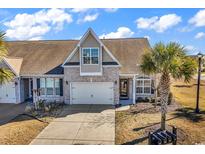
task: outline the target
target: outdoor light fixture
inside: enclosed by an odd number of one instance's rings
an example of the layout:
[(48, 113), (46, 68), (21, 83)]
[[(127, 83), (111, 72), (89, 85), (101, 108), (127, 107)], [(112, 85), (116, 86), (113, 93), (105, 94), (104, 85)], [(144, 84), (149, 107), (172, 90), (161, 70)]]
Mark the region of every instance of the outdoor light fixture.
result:
[(197, 92), (196, 107), (195, 112), (198, 113), (199, 113), (199, 101), (200, 87), (201, 72), (201, 65), (203, 54), (199, 52), (197, 55), (198, 59), (198, 73), (197, 88)]
[(19, 85), (18, 84), (18, 82), (15, 82), (15, 86)]

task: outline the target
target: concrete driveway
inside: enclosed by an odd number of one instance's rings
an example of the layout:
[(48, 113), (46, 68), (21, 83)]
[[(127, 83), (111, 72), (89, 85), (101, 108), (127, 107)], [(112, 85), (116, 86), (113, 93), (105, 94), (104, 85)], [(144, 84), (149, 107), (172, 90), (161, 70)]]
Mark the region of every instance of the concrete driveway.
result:
[(45, 145), (50, 144), (106, 144), (115, 144), (115, 110), (113, 106), (107, 105), (67, 105), (63, 110), (59, 117), (57, 118), (46, 127), (30, 144), (41, 144)]
[(0, 125), (7, 123), (9, 121), (18, 115), (24, 113), (26, 105), (26, 103), (17, 104), (1, 103), (0, 104)]

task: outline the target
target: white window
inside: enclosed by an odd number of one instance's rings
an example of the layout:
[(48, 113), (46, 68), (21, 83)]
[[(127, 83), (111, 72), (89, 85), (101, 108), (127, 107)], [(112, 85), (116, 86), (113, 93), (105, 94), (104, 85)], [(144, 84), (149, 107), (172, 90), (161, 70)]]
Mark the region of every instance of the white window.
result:
[(57, 78), (55, 78), (55, 93), (56, 95), (60, 95), (60, 80)]
[(46, 86), (47, 90), (46, 94), (49, 95), (54, 95), (54, 79), (52, 78), (47, 78), (46, 81)]
[(60, 95), (60, 79), (58, 78), (40, 78), (40, 90), (41, 88), (40, 93), (40, 95), (52, 96), (53, 95)]
[(98, 64), (99, 62), (99, 48), (83, 48), (82, 51), (83, 64)]
[(136, 93), (139, 94), (151, 94), (151, 79), (143, 78), (139, 78), (137, 79), (136, 80)]

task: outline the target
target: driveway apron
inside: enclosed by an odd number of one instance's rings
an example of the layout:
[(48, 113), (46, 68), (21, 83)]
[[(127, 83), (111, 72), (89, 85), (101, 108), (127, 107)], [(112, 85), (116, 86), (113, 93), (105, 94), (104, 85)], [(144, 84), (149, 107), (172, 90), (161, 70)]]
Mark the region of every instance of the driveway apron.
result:
[(109, 105), (69, 105), (64, 107), (64, 108), (60, 115), (43, 130), (30, 144), (34, 144), (36, 145), (41, 144), (46, 145), (55, 144), (59, 145), (66, 144), (74, 144), (78, 145), (87, 144), (85, 145), (92, 144), (114, 144), (115, 140), (115, 110), (113, 106)]

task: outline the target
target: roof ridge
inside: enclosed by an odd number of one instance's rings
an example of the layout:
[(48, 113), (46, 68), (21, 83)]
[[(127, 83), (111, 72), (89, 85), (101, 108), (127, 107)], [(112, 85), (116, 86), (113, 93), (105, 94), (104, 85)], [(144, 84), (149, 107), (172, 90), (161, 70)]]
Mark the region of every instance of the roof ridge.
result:
[[(57, 41), (81, 41), (78, 39), (67, 39), (63, 40), (64, 39), (60, 40), (10, 40), (5, 42), (51, 42), (54, 41), (52, 42)], [(147, 38), (143, 37), (132, 37), (128, 38), (104, 38), (99, 40), (120, 40), (135, 39), (144, 39), (149, 40)]]

